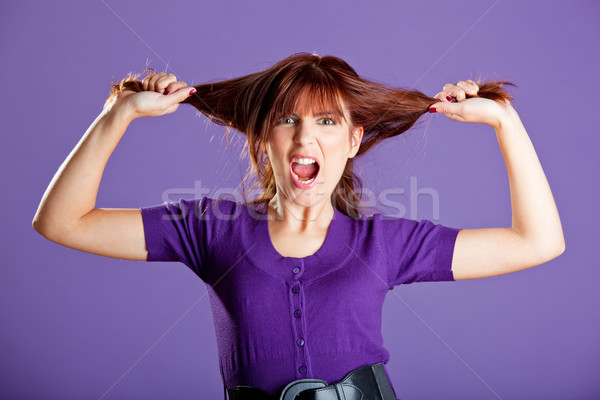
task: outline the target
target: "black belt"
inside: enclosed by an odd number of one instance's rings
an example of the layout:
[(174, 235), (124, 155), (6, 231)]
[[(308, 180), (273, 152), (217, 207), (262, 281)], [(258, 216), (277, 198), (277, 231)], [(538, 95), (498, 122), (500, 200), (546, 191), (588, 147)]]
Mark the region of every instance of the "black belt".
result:
[(227, 389), (230, 400), (395, 400), (396, 397), (381, 362), (376, 364), (363, 366), (350, 372), (340, 381), (328, 385), (326, 381), (318, 379), (302, 379), (291, 382), (280, 392), (272, 394), (251, 386), (238, 386), (233, 389)]

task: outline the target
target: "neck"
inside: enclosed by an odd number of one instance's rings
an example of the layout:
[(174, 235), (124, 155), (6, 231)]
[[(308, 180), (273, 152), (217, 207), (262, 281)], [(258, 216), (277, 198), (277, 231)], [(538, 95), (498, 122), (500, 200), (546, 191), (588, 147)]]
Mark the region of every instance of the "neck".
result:
[(323, 201), (319, 202), (312, 206), (307, 207), (296, 204), (277, 193), (271, 200), (268, 205), (268, 211), (269, 219), (285, 225), (292, 229), (300, 231), (319, 227), (322, 228), (327, 228), (334, 216), (334, 208), (331, 202), (327, 198)]

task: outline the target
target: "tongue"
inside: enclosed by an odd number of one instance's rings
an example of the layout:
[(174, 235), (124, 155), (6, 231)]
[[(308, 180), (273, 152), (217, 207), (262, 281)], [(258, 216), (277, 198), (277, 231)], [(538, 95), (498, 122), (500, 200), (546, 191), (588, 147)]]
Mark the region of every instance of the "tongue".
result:
[(306, 165), (297, 163), (293, 162), (295, 163), (292, 163), (292, 169), (299, 177), (300, 178), (305, 179), (309, 179), (317, 173), (317, 164), (315, 163), (310, 164)]

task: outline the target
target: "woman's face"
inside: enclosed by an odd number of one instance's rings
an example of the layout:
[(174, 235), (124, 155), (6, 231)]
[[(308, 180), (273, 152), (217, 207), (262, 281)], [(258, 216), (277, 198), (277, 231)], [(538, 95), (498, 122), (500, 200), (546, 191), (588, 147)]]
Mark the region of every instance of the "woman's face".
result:
[[(309, 207), (331, 199), (331, 195), (340, 180), (348, 159), (354, 157), (358, 150), (363, 133), (362, 127), (349, 126), (350, 118), (345, 104), (341, 101), (346, 121), (339, 116), (326, 113), (329, 110), (317, 110), (314, 114), (298, 110), (289, 115), (281, 116), (269, 134), (266, 146), (268, 156), (274, 172), (277, 190), (281, 200), (290, 202), (303, 207)], [(304, 104), (301, 99), (298, 104)]]

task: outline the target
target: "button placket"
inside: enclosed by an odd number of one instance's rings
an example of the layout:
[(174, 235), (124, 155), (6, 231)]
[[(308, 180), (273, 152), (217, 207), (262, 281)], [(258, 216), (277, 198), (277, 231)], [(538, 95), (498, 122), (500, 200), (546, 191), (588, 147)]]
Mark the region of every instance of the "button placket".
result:
[(305, 316), (303, 310), (303, 297), (302, 282), (299, 280), (303, 273), (304, 265), (303, 260), (299, 260), (300, 264), (291, 268), (291, 276), (289, 293), (290, 303), (291, 321), (293, 328), (295, 348), (295, 363), (297, 374), (297, 379), (305, 378), (308, 371), (307, 364), (306, 349), (303, 320)]

